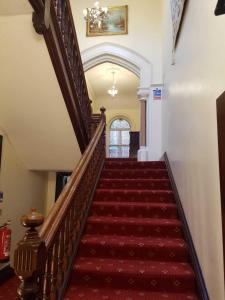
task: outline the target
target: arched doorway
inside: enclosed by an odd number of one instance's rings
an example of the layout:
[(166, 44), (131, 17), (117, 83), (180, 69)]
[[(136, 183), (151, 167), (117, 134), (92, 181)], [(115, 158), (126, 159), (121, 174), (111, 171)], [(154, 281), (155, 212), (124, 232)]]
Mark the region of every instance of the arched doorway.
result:
[(146, 136), (145, 144), (141, 144), (138, 153), (138, 160), (159, 160), (162, 154), (161, 135), (161, 102), (154, 103), (151, 92), (152, 84), (152, 64), (140, 54), (128, 48), (112, 43), (102, 43), (82, 51), (81, 55), (85, 72), (93, 68), (94, 67), (107, 62), (121, 66), (135, 74), (139, 78), (140, 82), (139, 88), (137, 92), (138, 98), (140, 100), (140, 105), (142, 113), (140, 121), (145, 119), (146, 123), (142, 127), (140, 131), (140, 137)]
[(112, 121), (110, 125), (109, 138), (109, 157), (114, 158), (125, 158), (129, 157), (130, 143), (130, 134), (131, 126), (129, 122), (129, 121), (124, 118), (117, 118)]

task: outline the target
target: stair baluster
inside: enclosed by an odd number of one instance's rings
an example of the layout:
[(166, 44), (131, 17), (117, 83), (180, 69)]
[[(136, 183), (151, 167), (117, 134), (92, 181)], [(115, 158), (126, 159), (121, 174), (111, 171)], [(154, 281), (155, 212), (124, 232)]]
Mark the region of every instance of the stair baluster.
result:
[[(28, 300), (44, 299), (49, 300), (58, 299), (63, 293), (65, 288), (76, 251), (92, 200), (105, 158), (105, 109), (101, 107), (101, 113), (98, 117), (98, 121), (94, 118), (93, 123), (97, 128), (94, 133), (93, 137), (74, 172), (45, 221), (41, 215), (34, 211), (30, 214), (22, 219), (23, 225), (29, 228), (23, 239), (18, 245), (15, 255), (15, 272), (22, 282), (21, 286), (18, 290), (19, 299)], [(44, 223), (39, 233), (37, 232), (36, 228)]]

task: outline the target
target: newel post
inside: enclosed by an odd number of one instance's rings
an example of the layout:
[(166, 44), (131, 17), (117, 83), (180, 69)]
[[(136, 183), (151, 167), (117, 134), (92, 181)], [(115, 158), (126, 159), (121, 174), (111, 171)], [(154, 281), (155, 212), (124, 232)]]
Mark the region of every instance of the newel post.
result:
[(40, 294), (43, 283), (43, 278), (45, 266), (46, 258), (46, 250), (45, 243), (40, 239), (39, 234), (36, 228), (43, 224), (45, 218), (34, 209), (32, 209), (30, 213), (26, 215), (21, 218), (21, 222), (23, 226), (29, 228), (25, 234), (24, 238), (18, 243), (18, 246), (15, 252), (14, 263), (14, 267), (16, 275), (20, 278), (21, 284), (17, 290), (19, 299), (24, 300), (33, 300), (42, 299)]
[(101, 117), (104, 121), (105, 125), (104, 130), (104, 135), (102, 140), (103, 144), (102, 147), (103, 145), (104, 150), (103, 157), (104, 155), (103, 159), (105, 159), (106, 155), (106, 116), (105, 111), (107, 110), (103, 107), (100, 108), (101, 113)]
[(106, 120), (106, 116), (105, 113), (106, 109), (103, 107), (100, 108), (102, 119), (103, 117), (105, 121)]

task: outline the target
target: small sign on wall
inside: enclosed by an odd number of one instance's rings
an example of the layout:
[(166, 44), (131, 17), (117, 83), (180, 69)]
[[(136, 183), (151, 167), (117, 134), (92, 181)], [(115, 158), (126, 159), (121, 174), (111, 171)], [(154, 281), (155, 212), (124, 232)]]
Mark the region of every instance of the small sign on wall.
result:
[(162, 89), (160, 88), (157, 88), (153, 89), (153, 100), (162, 100)]

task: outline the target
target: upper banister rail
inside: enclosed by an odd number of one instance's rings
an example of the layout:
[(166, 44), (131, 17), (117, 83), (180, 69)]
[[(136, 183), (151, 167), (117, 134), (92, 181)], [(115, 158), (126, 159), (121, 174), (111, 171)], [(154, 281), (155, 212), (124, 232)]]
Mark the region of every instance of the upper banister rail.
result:
[[(75, 28), (70, 4), (70, 0), (28, 0), (34, 9), (33, 22), (35, 29), (39, 34), (43, 34), (46, 42), (53, 65), (65, 102), (82, 153), (84, 152), (91, 138), (90, 126), (92, 113), (90, 100), (88, 94), (80, 52)], [(45, 4), (47, 7), (50, 3), (50, 12), (47, 8), (48, 16), (45, 15)]]
[[(22, 225), (29, 228), (24, 237), (19, 243), (15, 252), (14, 267), (15, 272), (22, 282), (18, 290), (19, 299), (24, 300), (59, 299), (63, 294), (76, 251), (94, 194), (103, 165), (105, 157), (105, 128), (106, 124), (105, 115), (105, 110), (103, 107), (99, 116), (99, 122), (89, 145), (73, 173), (68, 183), (44, 222), (40, 214), (33, 210), (30, 214), (22, 218)], [(35, 228), (41, 225), (43, 225), (39, 233)], [(93, 124), (96, 126), (96, 119)]]

